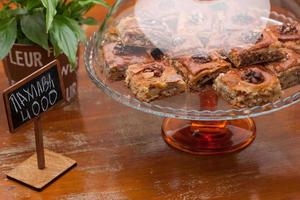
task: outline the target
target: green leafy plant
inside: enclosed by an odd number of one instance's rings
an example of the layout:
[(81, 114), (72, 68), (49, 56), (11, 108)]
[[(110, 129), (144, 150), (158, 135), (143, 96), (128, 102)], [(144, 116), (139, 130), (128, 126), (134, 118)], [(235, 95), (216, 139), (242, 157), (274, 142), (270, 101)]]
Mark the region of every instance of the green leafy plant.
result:
[(2, 59), (8, 54), (14, 43), (29, 44), (36, 44), (47, 50), (53, 47), (55, 55), (57, 56), (63, 53), (67, 56), (70, 63), (74, 66), (76, 65), (76, 55), (79, 42), (85, 40), (85, 34), (81, 27), (82, 24), (93, 25), (97, 23), (94, 18), (84, 16), (94, 5), (98, 4), (108, 8), (110, 6), (103, 0), (4, 0), (0, 0), (2, 7), (0, 11), (0, 59)]

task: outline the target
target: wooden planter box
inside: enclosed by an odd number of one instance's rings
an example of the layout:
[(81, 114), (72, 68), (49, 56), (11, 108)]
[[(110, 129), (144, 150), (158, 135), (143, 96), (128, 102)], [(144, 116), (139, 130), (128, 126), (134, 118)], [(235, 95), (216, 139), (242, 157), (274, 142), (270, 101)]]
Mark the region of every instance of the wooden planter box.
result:
[[(9, 54), (4, 58), (3, 63), (5, 68), (5, 72), (8, 78), (10, 86), (11, 85), (29, 75), (38, 69), (47, 64), (55, 59), (55, 57), (52, 51), (49, 52), (40, 47), (36, 45), (15, 44), (12, 48)], [(78, 91), (77, 88), (78, 84), (77, 81), (77, 77), (78, 65), (76, 70), (72, 71), (71, 66), (67, 58), (63, 53), (57, 59), (59, 60), (62, 69), (61, 73), (63, 78), (64, 85), (66, 90), (66, 101), (69, 102), (73, 101), (77, 96)], [(79, 54), (77, 54), (78, 60), (79, 62)]]

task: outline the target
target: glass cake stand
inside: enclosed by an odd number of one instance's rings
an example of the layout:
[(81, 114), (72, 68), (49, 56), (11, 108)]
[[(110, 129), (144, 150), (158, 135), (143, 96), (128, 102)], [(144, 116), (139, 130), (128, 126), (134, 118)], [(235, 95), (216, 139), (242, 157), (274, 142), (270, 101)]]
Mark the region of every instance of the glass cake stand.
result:
[[(228, 104), (221, 98), (209, 87), (204, 88), (201, 92), (195, 93), (186, 93), (172, 97), (154, 101), (150, 103), (139, 101), (130, 91), (125, 85), (123, 81), (111, 81), (103, 73), (104, 62), (99, 55), (101, 52), (101, 43), (103, 39), (103, 32), (108, 18), (116, 12), (120, 14), (119, 8), (121, 5), (117, 3), (112, 9), (102, 26), (99, 32), (94, 34), (86, 43), (84, 53), (84, 57), (86, 69), (90, 78), (94, 84), (108, 95), (118, 102), (134, 109), (165, 118), (162, 125), (162, 135), (166, 143), (179, 150), (193, 154), (200, 155), (210, 155), (221, 154), (239, 151), (252, 143), (256, 135), (256, 129), (254, 121), (251, 118), (272, 113), (288, 107), (297, 103), (300, 101), (300, 87), (298, 86), (285, 90), (282, 98), (278, 101), (261, 106), (257, 106), (249, 108), (235, 108)], [(283, 22), (294, 20), (273, 11), (270, 15), (270, 21)]]

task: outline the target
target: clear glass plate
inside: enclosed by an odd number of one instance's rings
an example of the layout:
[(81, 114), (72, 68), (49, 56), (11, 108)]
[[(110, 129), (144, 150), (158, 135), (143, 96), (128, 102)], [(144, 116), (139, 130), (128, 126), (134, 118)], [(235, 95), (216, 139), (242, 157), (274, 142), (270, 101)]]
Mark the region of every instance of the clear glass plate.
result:
[[(123, 104), (138, 110), (163, 117), (178, 118), (188, 120), (204, 120), (208, 121), (221, 120), (229, 120), (240, 119), (268, 114), (285, 108), (300, 102), (300, 87), (298, 86), (285, 90), (282, 98), (278, 101), (261, 106), (257, 106), (250, 108), (235, 108), (227, 103), (220, 96), (217, 100), (217, 104), (214, 110), (200, 109), (201, 101), (207, 101), (207, 99), (200, 97), (199, 93), (186, 93), (172, 97), (154, 101), (150, 103), (143, 102), (138, 100), (125, 85), (124, 81), (110, 81), (103, 73), (104, 62), (101, 57), (101, 47), (106, 23), (115, 16), (118, 16), (122, 10), (127, 9), (128, 4), (134, 4), (129, 1), (121, 1), (121, 3), (117, 3), (103, 24), (101, 30), (93, 35), (86, 43), (84, 54), (84, 58), (87, 71), (90, 78), (95, 84), (98, 87), (115, 100)], [(261, 15), (262, 20), (268, 23), (272, 23), (279, 24), (283, 22), (292, 22), (296, 20), (274, 11)], [(266, 12), (265, 9), (262, 13)], [(267, 14), (269, 17), (265, 17)]]

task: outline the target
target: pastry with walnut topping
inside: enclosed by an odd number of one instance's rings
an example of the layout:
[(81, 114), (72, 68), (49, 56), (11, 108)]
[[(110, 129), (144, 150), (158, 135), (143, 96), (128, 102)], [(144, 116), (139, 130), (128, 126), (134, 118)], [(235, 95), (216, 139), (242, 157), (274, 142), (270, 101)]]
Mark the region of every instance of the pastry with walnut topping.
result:
[(285, 54), (285, 58), (279, 61), (270, 63), (266, 65), (266, 67), (276, 74), (280, 81), (282, 89), (286, 89), (292, 87), (300, 83), (300, 55), (292, 50), (288, 49), (284, 49)]
[(294, 24), (288, 23), (277, 26), (279, 25), (274, 25), (269, 27), (268, 30), (273, 36), (273, 37), (277, 39), (282, 43), (284, 47), (292, 49), (300, 53), (300, 25), (297, 23), (292, 23)]
[(199, 52), (191, 56), (184, 56), (179, 58), (174, 61), (174, 66), (183, 76), (190, 89), (194, 91), (199, 91), (203, 85), (210, 81), (214, 79), (221, 73), (223, 73), (230, 69), (231, 65), (230, 63), (226, 61), (219, 55), (215, 52), (209, 53), (203, 52)]
[(280, 48), (281, 47), (280, 42), (269, 34), (269, 33), (265, 31), (261, 32), (257, 31), (248, 31), (250, 32), (236, 33), (239, 35), (233, 35), (229, 41), (231, 45), (237, 43), (236, 47), (229, 50), (228, 56), (232, 63), (237, 67), (241, 67), (256, 64), (264, 63), (278, 60), (283, 58), (284, 55)]
[(103, 58), (105, 62), (104, 71), (106, 75), (109, 79), (117, 81), (117, 80), (121, 80), (125, 78), (125, 73), (128, 66), (129, 65), (139, 63), (145, 63), (154, 61), (152, 57), (146, 52), (146, 50), (140, 47), (130, 46), (125, 46), (120, 43), (108, 43), (103, 46)]
[(183, 80), (182, 76), (178, 74), (175, 69), (171, 66), (169, 62), (165, 61), (159, 61), (146, 64), (137, 64), (129, 66), (126, 73), (126, 84), (131, 90), (133, 94), (135, 94), (138, 99), (142, 101), (148, 102), (165, 97), (168, 97), (176, 95), (186, 91), (186, 84)]
[(215, 81), (214, 86), (215, 90), (226, 100), (231, 104), (238, 107), (251, 107), (265, 104), (276, 101), (281, 97), (282, 93), (280, 83), (277, 77), (271, 72), (265, 68), (259, 65), (254, 65), (239, 69), (241, 70), (235, 69), (231, 70), (224, 74), (220, 74)]
[(146, 13), (144, 18), (140, 18), (133, 16), (129, 16), (121, 18), (120, 22), (116, 25), (116, 31), (119, 37), (123, 44), (131, 46), (135, 46), (147, 48), (154, 48), (158, 45), (163, 46), (171, 46), (172, 41), (170, 39), (169, 35), (171, 34), (168, 30), (167, 26), (159, 20), (154, 16), (147, 16)]

